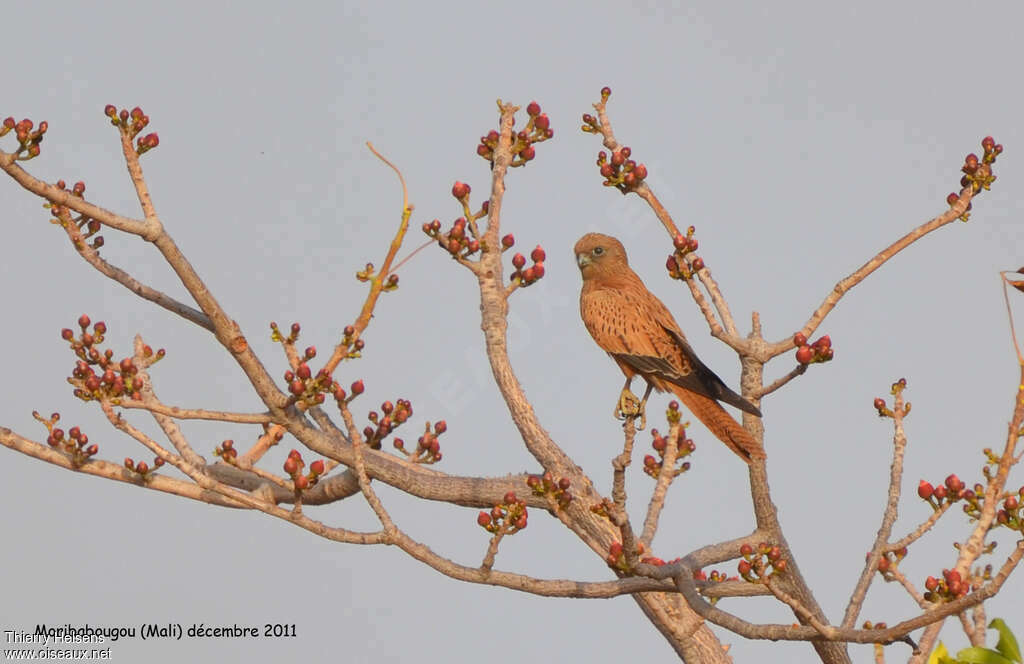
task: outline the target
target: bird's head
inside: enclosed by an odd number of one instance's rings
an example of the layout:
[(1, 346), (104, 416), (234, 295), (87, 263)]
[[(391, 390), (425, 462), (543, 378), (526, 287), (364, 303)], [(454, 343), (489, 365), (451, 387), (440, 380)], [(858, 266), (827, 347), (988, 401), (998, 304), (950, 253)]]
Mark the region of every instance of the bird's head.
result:
[(580, 238), (574, 248), (576, 261), (584, 280), (601, 277), (608, 278), (614, 276), (629, 267), (624, 247), (616, 238), (598, 233), (589, 233)]

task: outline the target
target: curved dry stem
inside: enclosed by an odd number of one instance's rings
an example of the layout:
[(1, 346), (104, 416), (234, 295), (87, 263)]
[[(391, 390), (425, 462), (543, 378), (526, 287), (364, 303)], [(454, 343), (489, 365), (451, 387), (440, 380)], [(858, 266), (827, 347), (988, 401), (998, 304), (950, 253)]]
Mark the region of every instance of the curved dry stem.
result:
[[(412, 208), (408, 201), (407, 190), (404, 178), (398, 168), (384, 157), (368, 141), (367, 146), (373, 153), (396, 173), (401, 183), (403, 194), (403, 206), (399, 226), (393, 238), (380, 269), (370, 280), (370, 290), (365, 300), (359, 316), (353, 324), (354, 332), (349, 338), (350, 343), (355, 343), (369, 324), (381, 293), (384, 291), (387, 279), (390, 275), (393, 262), (401, 246), (407, 231), (412, 212)], [(349, 353), (349, 344), (339, 343), (331, 356), (324, 366), (324, 370), (330, 374)]]
[(1010, 330), (1011, 336), (1014, 346), (1019, 364), (1024, 365), (1024, 357), (1021, 352), (1017, 337), (1015, 330), (1015, 326), (1013, 314), (1009, 299), (1007, 287), (1010, 283), (1006, 276), (1008, 272), (1003, 270), (1000, 274)]

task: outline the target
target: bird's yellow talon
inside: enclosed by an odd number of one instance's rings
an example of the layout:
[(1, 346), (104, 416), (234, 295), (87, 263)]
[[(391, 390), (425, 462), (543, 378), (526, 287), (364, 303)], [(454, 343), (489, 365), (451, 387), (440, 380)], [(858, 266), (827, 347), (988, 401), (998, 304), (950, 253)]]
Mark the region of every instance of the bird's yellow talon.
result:
[(646, 425), (645, 403), (641, 401), (627, 388), (623, 388), (613, 414), (618, 419), (624, 419), (640, 417), (640, 423), (638, 429), (643, 430)]

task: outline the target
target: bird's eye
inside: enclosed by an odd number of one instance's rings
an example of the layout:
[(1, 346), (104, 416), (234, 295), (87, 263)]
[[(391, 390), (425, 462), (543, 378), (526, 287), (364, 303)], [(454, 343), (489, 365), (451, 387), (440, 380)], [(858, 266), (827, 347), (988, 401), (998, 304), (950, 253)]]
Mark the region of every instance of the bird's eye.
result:
[(596, 247), (593, 251), (594, 256), (599, 256), (603, 254), (605, 250), (603, 249), (605, 248), (598, 246), (600, 247)]

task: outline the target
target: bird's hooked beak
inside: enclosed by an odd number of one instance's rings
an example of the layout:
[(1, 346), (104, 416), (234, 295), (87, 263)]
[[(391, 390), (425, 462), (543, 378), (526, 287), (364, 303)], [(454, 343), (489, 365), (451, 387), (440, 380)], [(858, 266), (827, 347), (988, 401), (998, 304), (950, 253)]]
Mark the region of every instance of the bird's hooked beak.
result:
[(581, 253), (576, 255), (576, 260), (579, 268), (582, 269), (592, 263), (591, 257), (586, 253)]

